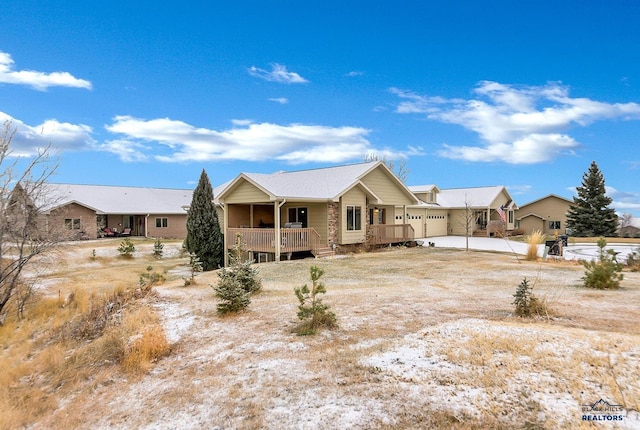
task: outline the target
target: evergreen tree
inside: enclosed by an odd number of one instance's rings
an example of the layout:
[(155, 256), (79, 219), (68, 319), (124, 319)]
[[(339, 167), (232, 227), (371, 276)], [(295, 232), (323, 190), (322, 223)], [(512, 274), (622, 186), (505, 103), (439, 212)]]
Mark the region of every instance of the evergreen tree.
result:
[(567, 214), (567, 228), (572, 231), (572, 235), (580, 237), (595, 236), (615, 236), (618, 222), (614, 209), (607, 207), (612, 203), (612, 199), (606, 196), (605, 183), (604, 177), (594, 160), (590, 166), (587, 172), (583, 175), (582, 186), (577, 187), (577, 196), (574, 197), (574, 205)]
[(214, 270), (224, 265), (224, 245), (223, 238), (214, 202), (213, 190), (208, 177), (204, 169), (203, 170), (199, 182), (194, 191), (191, 205), (188, 212), (186, 225), (187, 229), (187, 236), (185, 240), (185, 247), (188, 252), (196, 255), (200, 260), (204, 271)]

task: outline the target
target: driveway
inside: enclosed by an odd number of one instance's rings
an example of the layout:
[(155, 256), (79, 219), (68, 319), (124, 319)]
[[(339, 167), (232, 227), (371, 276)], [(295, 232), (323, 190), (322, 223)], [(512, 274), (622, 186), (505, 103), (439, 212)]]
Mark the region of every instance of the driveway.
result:
[[(520, 255), (526, 255), (528, 244), (503, 238), (469, 237), (469, 249), (513, 253)], [(598, 253), (598, 248), (596, 244), (579, 244), (569, 244), (563, 251), (563, 258), (569, 260), (581, 259), (586, 260), (591, 260), (596, 258)], [(429, 246), (429, 242), (435, 243), (435, 247), (466, 249), (466, 238), (461, 236), (439, 236), (420, 239), (419, 240), (424, 242), (422, 246)], [(618, 261), (625, 262), (627, 257), (632, 251), (640, 248), (639, 244), (618, 244), (612, 242), (607, 244), (606, 249), (612, 249), (619, 253), (618, 257)], [(538, 256), (544, 255), (544, 245), (538, 245)]]

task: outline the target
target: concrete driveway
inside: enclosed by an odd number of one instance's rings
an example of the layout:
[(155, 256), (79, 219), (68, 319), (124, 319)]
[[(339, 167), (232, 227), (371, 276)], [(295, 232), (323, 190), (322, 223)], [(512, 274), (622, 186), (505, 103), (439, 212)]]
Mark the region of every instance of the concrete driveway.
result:
[[(514, 241), (508, 239), (502, 238), (469, 237), (469, 249), (513, 253), (520, 255), (526, 255), (528, 247), (526, 243)], [(596, 244), (579, 244), (569, 244), (563, 251), (563, 258), (569, 260), (581, 259), (586, 260), (591, 260), (596, 258), (598, 254), (598, 248)], [(466, 238), (461, 236), (439, 236), (427, 238), (417, 239), (423, 242), (423, 246), (429, 246), (429, 242), (435, 243), (435, 247), (466, 249)], [(619, 253), (618, 258), (618, 262), (625, 262), (627, 257), (632, 251), (640, 248), (639, 244), (616, 244), (614, 237), (605, 249), (612, 249)], [(538, 254), (541, 258), (544, 253), (544, 245), (538, 245)]]

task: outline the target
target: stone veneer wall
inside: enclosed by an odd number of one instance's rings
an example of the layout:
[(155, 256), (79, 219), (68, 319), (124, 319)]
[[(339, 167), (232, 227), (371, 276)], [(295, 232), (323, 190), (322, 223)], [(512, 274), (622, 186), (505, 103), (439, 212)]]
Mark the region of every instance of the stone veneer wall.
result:
[(339, 224), (339, 208), (338, 203), (330, 202), (327, 208), (327, 237), (328, 245), (330, 246), (333, 244), (338, 244)]

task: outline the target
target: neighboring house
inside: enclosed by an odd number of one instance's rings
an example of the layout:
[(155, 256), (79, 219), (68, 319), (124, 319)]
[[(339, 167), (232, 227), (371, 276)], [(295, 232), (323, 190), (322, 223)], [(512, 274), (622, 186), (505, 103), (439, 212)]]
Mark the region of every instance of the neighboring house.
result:
[(248, 249), (257, 254), (259, 261), (273, 259), (280, 260), (281, 256), (296, 252), (311, 252), (314, 256), (330, 253), (337, 247), (346, 245), (396, 243), (415, 239), (415, 234), (405, 217), (408, 206), (420, 204), (418, 200), (412, 193), (389, 169), (382, 161), (290, 172), (279, 172), (271, 174), (242, 173), (231, 181), (215, 189), (214, 196), (221, 209), (225, 236), (225, 249), (230, 249), (235, 244), (235, 237), (240, 236)]
[(567, 214), (574, 201), (554, 194), (550, 194), (541, 198), (520, 206), (516, 213), (516, 227), (524, 232), (524, 234), (530, 234), (535, 231), (538, 230), (547, 235), (551, 235), (557, 233), (563, 235), (567, 233), (566, 228)]
[(504, 235), (515, 228), (514, 212), (517, 206), (504, 186), (476, 187), (469, 188), (441, 189), (434, 185), (409, 186), (409, 189), (417, 196), (420, 201), (418, 205), (409, 206), (406, 214), (418, 237), (429, 237), (445, 235), (466, 235), (467, 230), (478, 236), (499, 236)]
[(619, 237), (633, 237), (635, 238), (640, 237), (640, 218), (634, 217), (629, 220), (629, 224), (624, 226), (619, 229)]
[(91, 185), (47, 184), (47, 202), (39, 202), (39, 206), (43, 207), (47, 225), (51, 229), (63, 227), (76, 233), (75, 238), (94, 239), (102, 236), (105, 228), (121, 233), (126, 230), (133, 236), (172, 238), (186, 238), (186, 210), (192, 199), (193, 190)]

